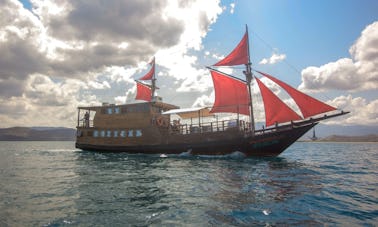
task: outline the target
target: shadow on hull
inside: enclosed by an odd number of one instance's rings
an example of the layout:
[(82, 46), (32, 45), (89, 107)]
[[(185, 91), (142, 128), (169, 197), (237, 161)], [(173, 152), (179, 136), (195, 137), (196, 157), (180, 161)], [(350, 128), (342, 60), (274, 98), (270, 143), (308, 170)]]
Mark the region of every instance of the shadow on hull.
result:
[(175, 143), (152, 145), (123, 146), (107, 145), (96, 145), (76, 143), (76, 148), (93, 151), (102, 152), (123, 152), (132, 153), (155, 154), (181, 154), (186, 152), (192, 155), (226, 155), (238, 151), (243, 153), (247, 156), (262, 157), (272, 157), (277, 156), (318, 123), (313, 124), (291, 128), (288, 127), (264, 133), (260, 133), (253, 136), (245, 134), (235, 138), (209, 141), (207, 141), (205, 135), (203, 136), (202, 140), (195, 143)]

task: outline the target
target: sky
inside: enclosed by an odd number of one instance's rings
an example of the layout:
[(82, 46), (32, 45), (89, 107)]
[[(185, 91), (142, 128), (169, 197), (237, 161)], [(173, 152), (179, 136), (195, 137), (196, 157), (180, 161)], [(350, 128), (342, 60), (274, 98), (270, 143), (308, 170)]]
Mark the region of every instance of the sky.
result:
[[(228, 54), (239, 43), (248, 25), (251, 60), (254, 69), (266, 72), (311, 95), (342, 110), (351, 111), (350, 115), (325, 122), (332, 125), (378, 125), (378, 0), (327, 0), (311, 1), (289, 0), (230, 0), (224, 1), (180, 0), (116, 0), (110, 1), (94, 0), (90, 1), (80, 0), (0, 0), (0, 119), (0, 128), (18, 126), (39, 126), (76, 127), (77, 106), (100, 105), (104, 102), (120, 104), (135, 102), (136, 86), (134, 80), (143, 76), (149, 69), (149, 62), (155, 55), (156, 61), (158, 94), (166, 102), (184, 107), (201, 106), (211, 106), (214, 100), (214, 90), (210, 74), (206, 67), (212, 65)], [(257, 121), (264, 121), (262, 104), (255, 104), (254, 111)], [(267, 82), (279, 96), (286, 98), (285, 93)], [(253, 85), (253, 99), (259, 101), (258, 87)], [(224, 69), (242, 79), (242, 75), (238, 70)]]

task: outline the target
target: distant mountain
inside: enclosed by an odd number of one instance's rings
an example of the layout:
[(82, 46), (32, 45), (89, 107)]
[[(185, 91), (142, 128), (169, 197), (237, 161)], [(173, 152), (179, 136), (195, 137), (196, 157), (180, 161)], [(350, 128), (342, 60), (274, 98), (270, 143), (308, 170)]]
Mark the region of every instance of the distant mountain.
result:
[(74, 141), (76, 136), (76, 130), (71, 128), (67, 128), (59, 127), (58, 128), (52, 127), (13, 127), (11, 128), (0, 128), (0, 141)]
[[(72, 128), (56, 127), (13, 127), (11, 128), (0, 128), (0, 141), (70, 141), (74, 141), (76, 138), (76, 130)], [(377, 139), (378, 131), (378, 126), (342, 126), (330, 125), (318, 124), (315, 128), (316, 136), (320, 140), (324, 141), (337, 140), (341, 141), (351, 139), (358, 141), (369, 141), (374, 140), (374, 135)], [(299, 139), (302, 141), (310, 140), (313, 134), (313, 130), (311, 130)], [(256, 128), (262, 128), (257, 124)], [(342, 139), (341, 137), (351, 137)], [(365, 137), (365, 139), (357, 137)]]
[(326, 142), (330, 141), (331, 142), (378, 142), (378, 135), (374, 135), (358, 136), (347, 136), (333, 135), (325, 138), (323, 138), (316, 141), (324, 142), (322, 141)]
[[(315, 128), (316, 137), (320, 138), (319, 139), (327, 137), (334, 135), (347, 136), (359, 136), (374, 135), (378, 135), (378, 126), (361, 126), (357, 125), (353, 126), (342, 126), (332, 125), (318, 124)], [(313, 130), (310, 130), (309, 132), (304, 135), (301, 139), (309, 139), (313, 134)]]

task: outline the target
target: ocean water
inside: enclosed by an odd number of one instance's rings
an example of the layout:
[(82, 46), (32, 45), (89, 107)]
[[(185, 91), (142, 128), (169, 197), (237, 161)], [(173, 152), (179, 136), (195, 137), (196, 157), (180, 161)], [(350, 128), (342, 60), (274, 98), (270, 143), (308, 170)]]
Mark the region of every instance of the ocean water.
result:
[(295, 143), (278, 158), (246, 158), (239, 154), (217, 157), (181, 155), (171, 156), (158, 156), (96, 153), (74, 149), (74, 142), (0, 142), (0, 226), (378, 226), (378, 143)]

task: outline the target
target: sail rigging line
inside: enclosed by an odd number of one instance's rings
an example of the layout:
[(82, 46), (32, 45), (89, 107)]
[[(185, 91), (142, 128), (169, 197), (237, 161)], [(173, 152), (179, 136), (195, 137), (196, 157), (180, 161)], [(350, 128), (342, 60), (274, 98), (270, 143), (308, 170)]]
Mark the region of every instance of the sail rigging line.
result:
[(265, 117), (266, 121), (265, 122), (267, 127), (275, 124), (288, 122), (297, 120), (301, 120), (304, 119), (300, 116), (286, 104), (276, 95), (263, 83), (256, 77), (254, 78), (257, 82), (260, 89), (260, 92), (262, 96), (265, 112)]
[[(275, 53), (277, 52), (275, 47), (274, 49), (271, 45), (266, 41), (259, 35), (258, 34), (257, 32), (252, 29), (250, 29), (253, 34), (254, 32), (254, 36), (255, 36), (261, 41), (270, 49)], [(288, 61), (285, 59), (282, 60), (291, 68), (296, 72), (300, 74), (302, 73), (293, 65)]]
[[(251, 28), (250, 29), (254, 36), (255, 36), (261, 41), (266, 45), (264, 46), (266, 46), (274, 52), (272, 53), (277, 53), (276, 48), (275, 48), (266, 41), (255, 31)], [(283, 59), (283, 63), (284, 61), (286, 65), (287, 65), (294, 71), (300, 75), (302, 75), (301, 71), (292, 64), (286, 59)], [(323, 93), (322, 95), (326, 97), (324, 98), (331, 99), (330, 97)]]
[(155, 75), (156, 70), (155, 57), (153, 57), (153, 58), (149, 63), (149, 65), (152, 65), (151, 69), (149, 70), (147, 74), (146, 74), (138, 80), (150, 80), (151, 82), (151, 100), (153, 100), (155, 96), (156, 84), (156, 73)]
[[(272, 53), (277, 53), (276, 48), (273, 48), (272, 45), (271, 45), (260, 36), (257, 32), (252, 29), (250, 29), (252, 33), (270, 49), (274, 52)], [(299, 70), (298, 68), (297, 68), (292, 64), (285, 58), (284, 60), (283, 58), (283, 62), (287, 63), (285, 64), (287, 65), (294, 71), (300, 75), (302, 75), (302, 74)], [(323, 93), (322, 95), (326, 97), (324, 98), (330, 99), (331, 99), (331, 98), (327, 96), (327, 95)]]
[(317, 115), (323, 113), (332, 111), (336, 110), (336, 108), (331, 106), (312, 97), (292, 87), (286, 83), (266, 73), (261, 72), (259, 71), (255, 71), (267, 78), (279, 85), (282, 88), (291, 96), (299, 108), (304, 118), (306, 118)]
[[(237, 77), (207, 66), (206, 68), (209, 69), (213, 80), (215, 92), (215, 96), (216, 100), (211, 111), (219, 113), (226, 112), (237, 113), (239, 118), (239, 114), (247, 115), (250, 116), (250, 113), (249, 95), (247, 87), (247, 81)], [(224, 76), (225, 80), (228, 78), (235, 80), (235, 81), (240, 84), (236, 84), (228, 79), (228, 84), (232, 84), (232, 88), (238, 87), (235, 89), (226, 89), (225, 83), (223, 85), (215, 78), (213, 78), (217, 76), (212, 73), (212, 71), (220, 75), (220, 76)], [(232, 90), (232, 92), (225, 95), (221, 95), (223, 94), (225, 89), (229, 91)], [(232, 96), (227, 98), (227, 100), (225, 100), (224, 96)], [(247, 99), (244, 98), (247, 97)]]
[(239, 80), (241, 82), (246, 83), (246, 80), (244, 80), (235, 76), (231, 75), (226, 73), (213, 68), (209, 66), (206, 66), (206, 68), (210, 70), (215, 71), (218, 73), (223, 74), (226, 76), (230, 77), (236, 80)]
[(215, 64), (212, 66), (232, 66), (237, 65), (248, 64), (249, 60), (248, 59), (248, 49), (247, 51), (248, 45), (248, 35), (247, 30), (242, 39), (238, 44), (226, 57), (219, 61)]
[(255, 126), (253, 110), (253, 106), (252, 91), (251, 84), (253, 77), (252, 68), (252, 64), (250, 60), (249, 38), (248, 28), (247, 24), (246, 27), (246, 33), (247, 39), (246, 37), (247, 47), (248, 63), (244, 66), (246, 66), (246, 71), (242, 73), (244, 73), (245, 74), (248, 88), (249, 96), (250, 117), (251, 130), (251, 134), (254, 135), (255, 130)]
[(253, 112), (253, 104), (252, 99), (251, 82), (253, 78), (251, 67), (252, 64), (250, 60), (249, 43), (248, 27), (246, 24), (246, 30), (241, 40), (235, 48), (224, 58), (213, 65), (213, 66), (217, 67), (218, 66), (226, 66), (245, 65), (246, 69), (247, 70), (243, 71), (244, 74), (246, 78), (246, 84), (248, 88), (248, 98), (249, 112), (251, 127), (251, 134), (254, 135), (255, 126)]
[(143, 77), (139, 78), (139, 80), (152, 80), (154, 78), (155, 74), (155, 64), (153, 63), (151, 68), (150, 69)]
[(246, 115), (250, 115), (249, 107), (248, 106), (249, 102), (247, 86), (244, 80), (237, 78), (216, 70), (209, 68), (213, 80), (215, 96), (215, 100), (212, 108), (210, 112), (213, 113), (234, 113)]

